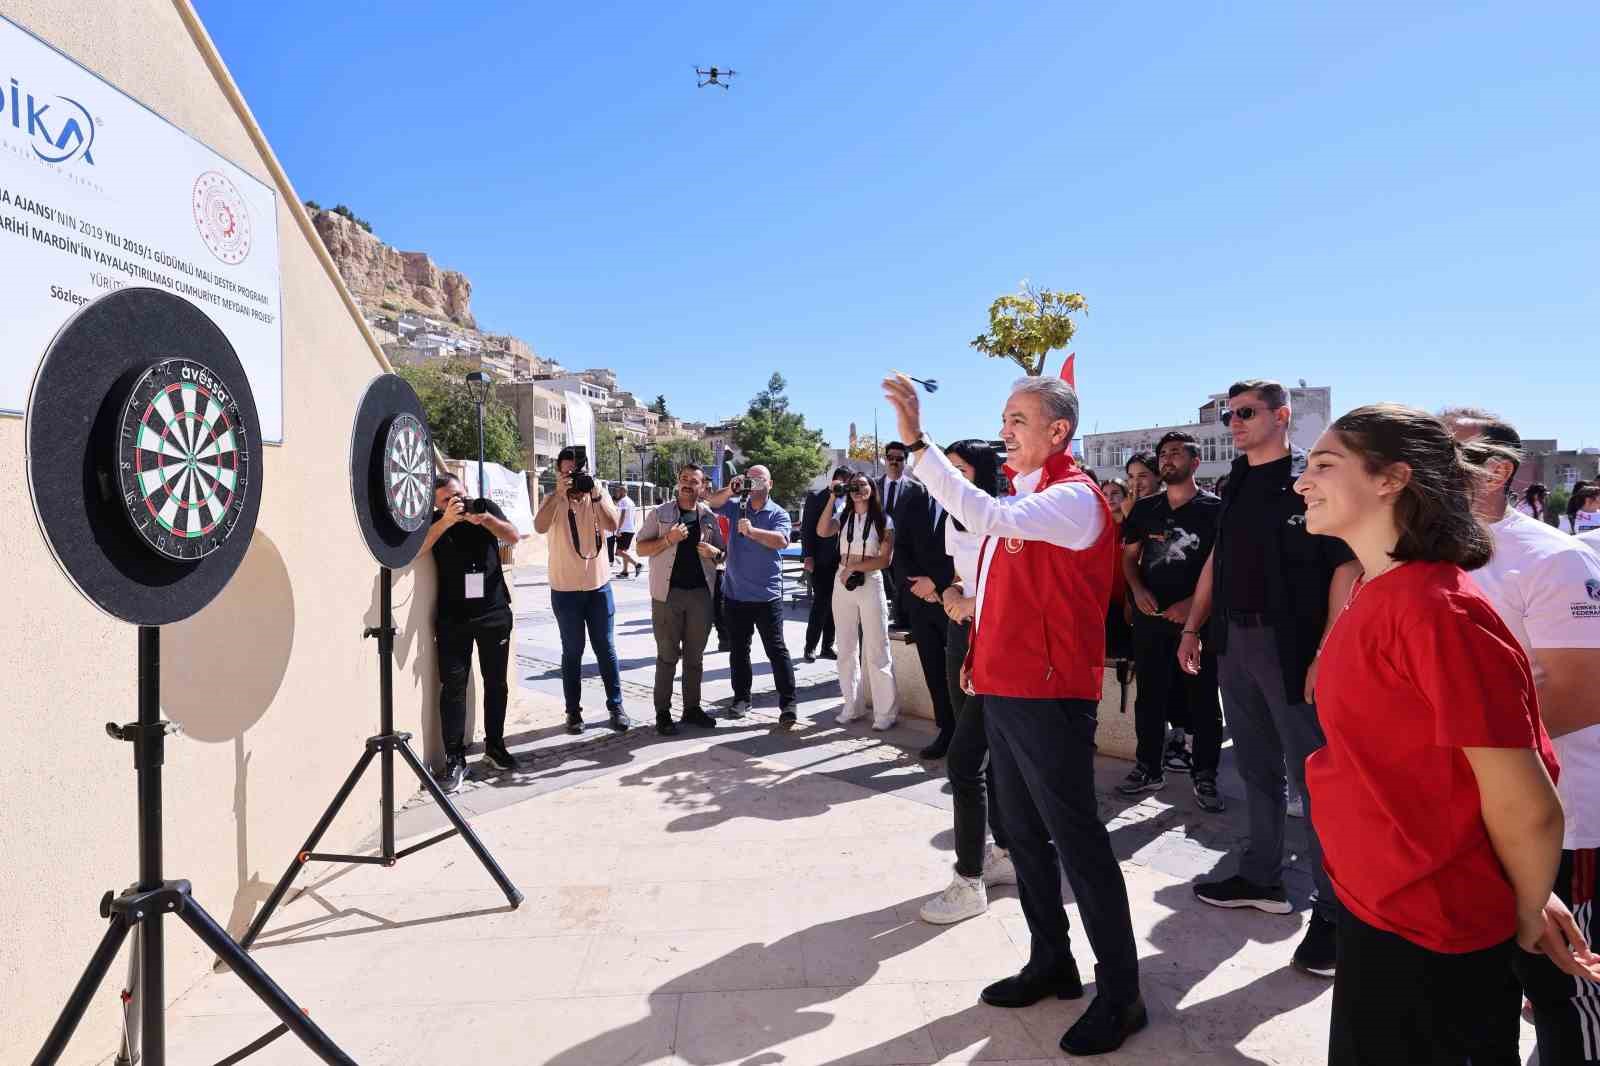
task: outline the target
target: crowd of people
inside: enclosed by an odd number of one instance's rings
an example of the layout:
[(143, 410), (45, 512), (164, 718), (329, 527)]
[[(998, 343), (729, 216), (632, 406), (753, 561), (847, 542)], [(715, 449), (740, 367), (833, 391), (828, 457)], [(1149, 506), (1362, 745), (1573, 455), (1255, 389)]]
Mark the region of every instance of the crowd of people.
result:
[[(1437, 415), (1386, 403), (1338, 417), (1308, 453), (1290, 445), (1290, 395), (1273, 380), (1236, 382), (1222, 414), (1238, 456), (1211, 492), (1199, 485), (1200, 445), (1179, 431), (1128, 462), (1123, 477), (1100, 482), (1076, 463), (1069, 447), (1081, 421), (1077, 393), (1059, 378), (1017, 381), (1001, 415), (1004, 460), (981, 439), (932, 446), (913, 382), (896, 374), (883, 384), (900, 426), (880, 479), (840, 467), (800, 511), (803, 565), (813, 592), (803, 657), (837, 660), (840, 724), (870, 715), (875, 731), (897, 721), (890, 623), (914, 645), (939, 732), (920, 756), (945, 761), (954, 802), (955, 875), (920, 911), (925, 922), (948, 925), (985, 913), (990, 888), (1015, 883), (1032, 941), (1026, 966), (981, 991), (985, 1003), (1011, 1008), (1084, 995), (1060, 888), (1064, 870), (1094, 957), (1096, 997), (1060, 1041), (1075, 1056), (1112, 1051), (1147, 1024), (1126, 886), (1094, 793), (1095, 736), (1104, 669), (1127, 659), (1137, 680), (1135, 763), (1116, 791), (1135, 798), (1185, 774), (1202, 813), (1226, 809), (1217, 783), (1225, 730), (1244, 797), (1247, 833), (1229, 874), (1196, 882), (1193, 895), (1210, 906), (1286, 914), (1286, 825), (1292, 799), (1304, 805), (1312, 913), (1289, 964), (1334, 986), (1328, 1061), (1339, 1064), (1479, 1064), (1517, 1061), (1519, 1014), (1527, 999), (1544, 1065), (1600, 1062), (1600, 956), (1592, 951), (1600, 807), (1600, 485), (1577, 485), (1564, 515), (1552, 515), (1544, 486), (1511, 492), (1524, 453), (1517, 429), (1486, 410), (1453, 407)], [(657, 731), (717, 727), (702, 700), (703, 661), (712, 631), (730, 656), (733, 719), (751, 710), (753, 639), (759, 634), (773, 676), (781, 729), (797, 724), (795, 672), (784, 638), (782, 553), (792, 526), (760, 465), (715, 490), (694, 463), (681, 468), (674, 499), (643, 512), (634, 538), (627, 507), (583, 477), (567, 451), (534, 526), (548, 541), (551, 603), (560, 628), (568, 729), (584, 729), (579, 672), (587, 638), (600, 665), (611, 728), (627, 730), (615, 655), (608, 532), (625, 569), (647, 566), (657, 658), (654, 692)], [(503, 739), (509, 604), (494, 544), (505, 522), (495, 509), (472, 514), (457, 481), (443, 478), (429, 544), (440, 567), (439, 638), (448, 785), (459, 784), (464, 758), (462, 693), (473, 642), (486, 680), (486, 759), (498, 770), (516, 765)], [(683, 714), (672, 718), (673, 685), (681, 666)]]

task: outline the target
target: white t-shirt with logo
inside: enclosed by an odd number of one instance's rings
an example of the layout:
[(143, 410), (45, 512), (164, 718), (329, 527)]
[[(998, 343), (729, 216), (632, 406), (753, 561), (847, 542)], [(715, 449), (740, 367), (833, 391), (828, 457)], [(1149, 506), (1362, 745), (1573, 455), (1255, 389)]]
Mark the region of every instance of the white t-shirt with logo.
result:
[(614, 503), (619, 513), (618, 532), (627, 533), (637, 533), (637, 509), (630, 497), (625, 495)]
[[(1541, 648), (1600, 648), (1600, 555), (1578, 540), (1513, 509), (1491, 527), (1495, 548), (1490, 563), (1469, 575), (1488, 598), (1529, 657), (1536, 682), (1542, 681), (1543, 673), (1533, 652)], [(1566, 823), (1563, 847), (1568, 850), (1600, 846), (1600, 725), (1592, 726), (1552, 739), (1561, 767), (1559, 787)]]

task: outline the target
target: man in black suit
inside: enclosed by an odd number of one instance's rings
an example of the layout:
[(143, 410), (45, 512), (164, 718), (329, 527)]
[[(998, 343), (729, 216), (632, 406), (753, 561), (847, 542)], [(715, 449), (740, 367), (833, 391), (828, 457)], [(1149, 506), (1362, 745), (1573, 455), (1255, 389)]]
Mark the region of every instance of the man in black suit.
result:
[(812, 600), (808, 619), (803, 659), (807, 662), (815, 661), (820, 638), (820, 656), (825, 659), (837, 659), (834, 649), (835, 625), (832, 610), (832, 598), (840, 556), (837, 536), (824, 538), (816, 533), (821, 514), (834, 503), (833, 487), (845, 484), (853, 474), (848, 468), (840, 467), (834, 470), (828, 487), (814, 492), (807, 497), (801, 516), (803, 565), (808, 575), (812, 592)]
[(893, 516), (895, 531), (894, 567), (899, 579), (899, 615), (916, 647), (923, 675), (932, 700), (939, 734), (920, 754), (925, 760), (943, 758), (954, 732), (955, 718), (947, 685), (946, 666), (946, 617), (941, 601), (942, 591), (954, 582), (954, 565), (945, 548), (946, 512), (920, 484), (906, 477), (899, 483)]
[[(874, 481), (878, 497), (887, 515), (894, 520), (902, 494), (916, 484), (904, 471), (909, 452), (906, 444), (892, 440), (882, 450), (885, 474)], [(896, 558), (883, 573), (885, 594), (889, 604), (892, 624), (904, 627), (909, 625), (901, 609), (899, 593), (901, 569), (898, 560), (899, 553), (897, 548)]]

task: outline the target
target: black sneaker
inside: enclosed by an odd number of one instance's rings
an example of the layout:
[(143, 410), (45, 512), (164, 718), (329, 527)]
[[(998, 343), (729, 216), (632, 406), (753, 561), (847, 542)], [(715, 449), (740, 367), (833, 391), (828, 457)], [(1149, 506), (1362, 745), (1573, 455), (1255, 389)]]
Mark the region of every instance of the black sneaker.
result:
[(1059, 1045), (1063, 1051), (1075, 1056), (1088, 1056), (1108, 1053), (1119, 1049), (1127, 1038), (1148, 1026), (1148, 1015), (1141, 997), (1131, 1003), (1115, 1004), (1102, 994), (1094, 999), (1088, 1008), (1063, 1036)]
[(706, 729), (716, 729), (716, 720), (699, 708), (684, 711), (682, 721), (687, 724)]
[(837, 660), (838, 656), (833, 647), (823, 647), (818, 654), (819, 658), (830, 660)]
[(1294, 969), (1316, 977), (1333, 978), (1336, 972), (1337, 940), (1337, 927), (1334, 922), (1318, 915), (1313, 912), (1302, 940), (1294, 952), (1291, 963)]
[(566, 722), (565, 729), (568, 734), (574, 735), (578, 735), (582, 733), (584, 729), (584, 724), (581, 712), (575, 711), (568, 711), (566, 717)]
[(633, 726), (632, 720), (620, 707), (610, 712), (608, 724), (610, 728), (619, 733), (625, 732)]
[(1195, 776), (1193, 783), (1193, 792), (1198, 806), (1205, 811), (1215, 813), (1224, 811), (1226, 807), (1219, 794), (1216, 783), (1215, 778), (1210, 776)]
[(1193, 770), (1192, 756), (1181, 733), (1170, 739), (1166, 747), (1163, 759), (1163, 768), (1165, 772), (1189, 774)]
[(514, 771), (520, 768), (520, 762), (505, 746), (502, 742), (485, 742), (484, 761), (497, 771)]
[(463, 755), (449, 756), (443, 773), (435, 779), (441, 790), (447, 794), (454, 794), (459, 790), (465, 778), (466, 772), (466, 761)]
[(805, 663), (814, 663), (816, 659), (816, 655), (812, 649), (808, 648), (804, 650), (802, 658)]
[(1119, 794), (1132, 796), (1145, 792), (1159, 791), (1165, 784), (1164, 775), (1158, 772), (1154, 773), (1137, 764), (1116, 789)]
[(1201, 901), (1217, 907), (1230, 908), (1254, 908), (1271, 914), (1289, 914), (1293, 910), (1281, 885), (1275, 886), (1261, 886), (1236, 875), (1221, 881), (1199, 883), (1194, 886), (1194, 893)]
[(797, 715), (793, 707), (782, 709), (779, 716), (779, 728), (783, 730), (788, 730), (793, 728), (797, 722)]
[(679, 728), (670, 715), (657, 714), (655, 728), (659, 736), (671, 736), (679, 734)]
[(945, 758), (949, 747), (949, 738), (940, 733), (935, 740), (919, 752), (919, 758), (928, 761), (934, 761)]

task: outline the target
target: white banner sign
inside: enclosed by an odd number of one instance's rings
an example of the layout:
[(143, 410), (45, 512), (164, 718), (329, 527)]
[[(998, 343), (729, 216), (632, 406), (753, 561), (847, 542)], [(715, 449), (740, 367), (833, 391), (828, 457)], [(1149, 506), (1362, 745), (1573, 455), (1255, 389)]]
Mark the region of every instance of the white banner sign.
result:
[(125, 286), (157, 287), (183, 296), (206, 312), (227, 336), (244, 365), (259, 412), (263, 441), (283, 442), (282, 341), (276, 191), (11, 22), (0, 17), (0, 315), (7, 341), (0, 353), (0, 411), (22, 414), (36, 366), (59, 327), (83, 304)]
[(567, 413), (567, 429), (568, 441), (573, 445), (580, 445), (586, 448), (588, 468), (591, 473), (596, 472), (598, 460), (596, 452), (596, 422), (593, 408), (589, 402), (578, 394), (569, 391), (564, 393), (564, 402)]
[(478, 486), (478, 464), (476, 460), (466, 460), (462, 481), (469, 497), (485, 495), (495, 503), (523, 536), (530, 536), (534, 533), (533, 513), (525, 475), (508, 469), (498, 464), (486, 462), (484, 466), (484, 479), (488, 487), (487, 493), (480, 493)]

